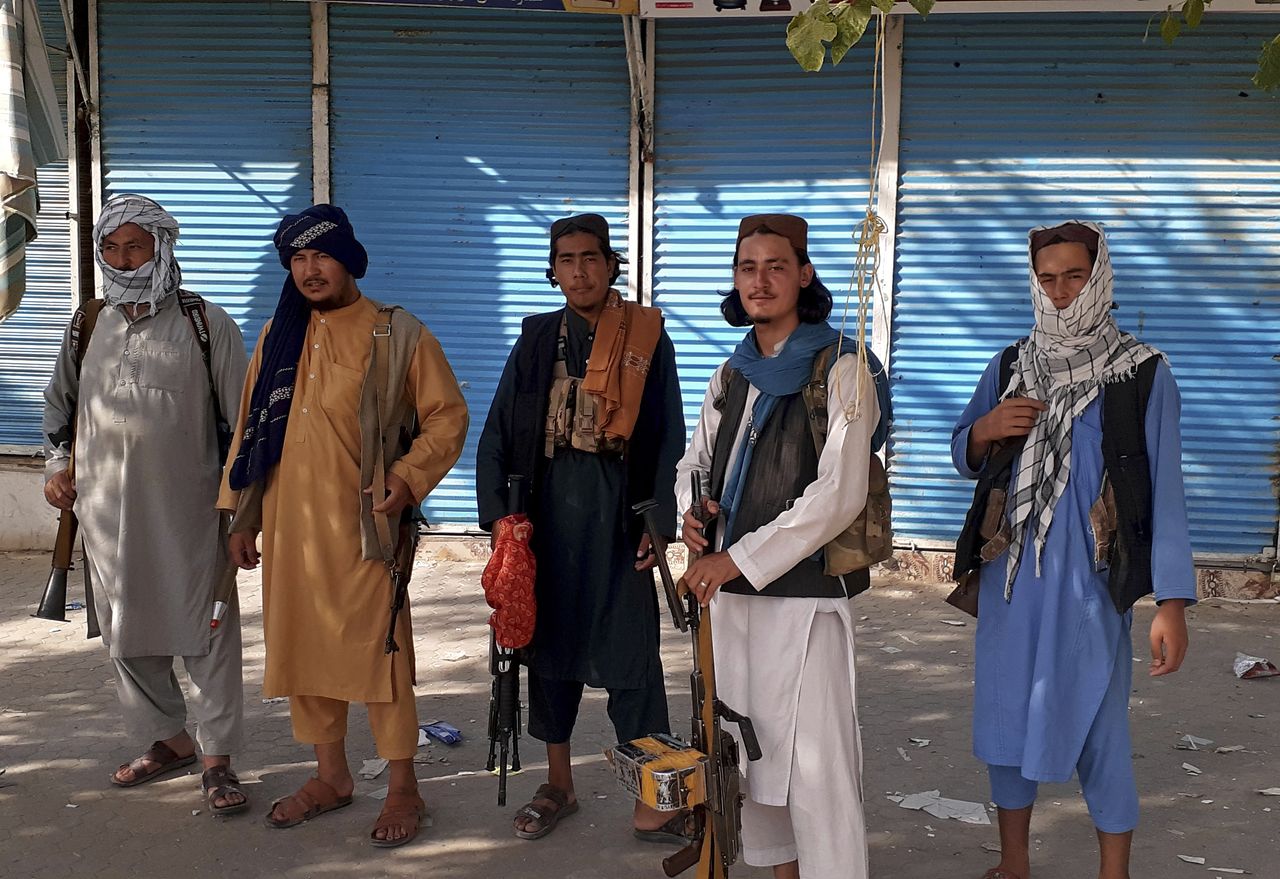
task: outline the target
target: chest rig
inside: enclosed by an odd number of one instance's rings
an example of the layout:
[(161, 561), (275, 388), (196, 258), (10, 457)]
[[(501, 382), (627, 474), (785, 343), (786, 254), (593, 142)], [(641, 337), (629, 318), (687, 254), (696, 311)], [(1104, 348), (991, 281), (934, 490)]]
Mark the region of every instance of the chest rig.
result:
[(561, 317), (552, 381), (549, 394), (545, 428), (545, 456), (552, 459), (557, 448), (572, 448), (589, 453), (621, 456), (625, 450), (626, 441), (605, 436), (600, 424), (601, 413), (596, 396), (583, 389), (583, 377), (570, 376), (567, 367), (567, 311)]

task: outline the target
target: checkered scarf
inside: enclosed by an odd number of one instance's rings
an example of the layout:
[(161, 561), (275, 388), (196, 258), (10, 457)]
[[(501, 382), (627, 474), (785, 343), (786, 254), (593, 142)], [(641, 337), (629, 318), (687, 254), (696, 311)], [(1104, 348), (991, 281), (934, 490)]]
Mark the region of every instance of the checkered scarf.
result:
[[(103, 296), (108, 305), (144, 303), (154, 308), (160, 301), (178, 291), (181, 284), (181, 270), (174, 256), (174, 245), (179, 235), (179, 226), (175, 218), (156, 202), (143, 196), (131, 194), (118, 194), (107, 201), (94, 228), (95, 258), (103, 276)], [(101, 252), (103, 240), (126, 223), (134, 223), (150, 233), (155, 241), (155, 255), (152, 260), (130, 271), (117, 270), (106, 263)]]
[[(1038, 281), (1032, 257), (1030, 272), (1031, 295), (1036, 321), (1032, 334), (1020, 344), (1010, 383), (1001, 398), (1026, 397), (1042, 400), (1048, 407), (1026, 437), (1010, 504), (1011, 530), (1005, 598), (1010, 599), (1028, 531), (1034, 540), (1037, 577), (1046, 536), (1056, 507), (1070, 476), (1073, 422), (1106, 385), (1133, 375), (1141, 362), (1161, 352), (1120, 331), (1112, 316), (1114, 275), (1103, 230), (1093, 223), (1070, 221), (1097, 232), (1098, 246), (1091, 276), (1077, 298), (1066, 308), (1058, 310)], [(1031, 229), (1029, 236), (1054, 226)]]

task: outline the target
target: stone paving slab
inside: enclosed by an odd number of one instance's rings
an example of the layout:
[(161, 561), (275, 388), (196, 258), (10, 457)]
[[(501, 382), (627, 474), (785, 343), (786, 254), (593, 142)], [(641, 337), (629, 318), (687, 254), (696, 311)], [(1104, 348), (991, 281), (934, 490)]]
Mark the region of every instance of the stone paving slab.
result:
[[(478, 584), (482, 561), (421, 556), (414, 573), (415, 644), (419, 658), (418, 706), (421, 720), (448, 719), (467, 735), (463, 745), (423, 747), (419, 775), (435, 824), (412, 845), (392, 851), (372, 850), (364, 840), (380, 807), (373, 782), (361, 782), (355, 805), (285, 832), (260, 823), (270, 801), (295, 789), (309, 773), (308, 752), (292, 741), (286, 703), (262, 701), (261, 593), (258, 575), (242, 575), (248, 746), (236, 765), (255, 803), (251, 814), (217, 821), (203, 811), (196, 772), (133, 789), (115, 790), (106, 781), (109, 772), (148, 744), (127, 741), (118, 718), (110, 667), (100, 643), (83, 639), (84, 611), (72, 612), (69, 624), (29, 618), (48, 574), (47, 555), (0, 554), (0, 769), (0, 876), (27, 879), (145, 877), (432, 877), (459, 879), (498, 877), (660, 877), (664, 849), (636, 842), (628, 835), (630, 804), (613, 781), (600, 752), (612, 743), (602, 693), (588, 691), (575, 740), (577, 788), (584, 807), (543, 841), (519, 841), (510, 833), (510, 816), (539, 783), (546, 764), (537, 741), (523, 739), (526, 772), (511, 779), (508, 808), (496, 807), (496, 779), (483, 772), (488, 691), (486, 609)], [(1237, 649), (1280, 660), (1280, 605), (1209, 602), (1191, 610), (1192, 652), (1182, 672), (1153, 681), (1136, 666), (1132, 712), (1143, 821), (1135, 842), (1134, 879), (1214, 876), (1205, 866), (1237, 867), (1260, 877), (1280, 878), (1280, 798), (1255, 794), (1256, 789), (1280, 786), (1280, 678), (1242, 682), (1231, 676), (1230, 662)], [(996, 858), (981, 847), (996, 842), (996, 831), (897, 808), (885, 795), (939, 789), (945, 797), (986, 802), (985, 771), (970, 754), (969, 714), (974, 626), (941, 601), (945, 588), (884, 579), (857, 601), (860, 699), (872, 874), (877, 879), (977, 879)], [(1096, 845), (1078, 785), (1044, 785), (1033, 829), (1037, 879), (1078, 879), (1095, 875)], [(664, 635), (663, 653), (676, 731), (687, 732), (689, 647), (673, 629)], [(374, 753), (362, 708), (352, 710), (349, 749), (354, 767)], [(1174, 750), (1178, 737), (1187, 733), (1245, 750), (1226, 754)], [(1135, 652), (1143, 657), (1151, 606), (1138, 607)], [(765, 869), (734, 867), (734, 879), (764, 879)], [(1181, 863), (1177, 854), (1206, 857), (1204, 867)], [(1180, 768), (1185, 761), (1203, 770), (1193, 777)], [(910, 737), (930, 739), (928, 747), (914, 747)]]

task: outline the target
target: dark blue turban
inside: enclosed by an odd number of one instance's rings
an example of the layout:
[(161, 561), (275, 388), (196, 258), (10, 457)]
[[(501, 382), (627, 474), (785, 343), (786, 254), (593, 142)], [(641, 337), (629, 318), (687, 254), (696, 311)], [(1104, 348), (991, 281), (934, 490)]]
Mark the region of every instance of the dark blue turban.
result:
[(277, 248), (282, 266), (289, 270), (292, 256), (302, 249), (315, 249), (331, 256), (343, 264), (355, 279), (363, 278), (368, 266), (368, 254), (356, 238), (353, 227), (342, 209), (328, 204), (317, 204), (298, 214), (287, 215), (281, 222), (273, 238), (273, 244)]
[[(299, 291), (290, 273), (286, 277), (265, 343), (238, 454), (232, 463), (229, 481), (231, 488), (239, 490), (265, 478), (281, 457), (299, 360), (305, 340), (312, 305)], [(281, 222), (273, 238), (282, 266), (289, 271), (292, 256), (302, 249), (318, 250), (341, 262), (355, 279), (364, 277), (368, 266), (368, 254), (355, 236), (353, 227), (342, 209), (328, 204), (317, 204), (298, 214), (287, 215)]]

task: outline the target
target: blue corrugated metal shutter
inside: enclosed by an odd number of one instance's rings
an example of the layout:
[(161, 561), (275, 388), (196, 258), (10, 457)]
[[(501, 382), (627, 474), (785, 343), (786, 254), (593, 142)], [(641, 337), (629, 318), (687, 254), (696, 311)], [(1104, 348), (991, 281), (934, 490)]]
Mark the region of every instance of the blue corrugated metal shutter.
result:
[(1249, 85), (1254, 48), (1275, 33), (1276, 17), (1219, 15), (1169, 50), (1157, 40), (1141, 43), (1146, 16), (944, 16), (906, 23), (893, 365), (896, 421), (892, 456), (896, 532), (907, 538), (954, 540), (973, 488), (955, 474), (949, 459), (950, 431), (990, 356), (1031, 328), (1024, 234), (1033, 226), (1073, 217), (1105, 222), (1116, 270), (1119, 325), (1168, 352), (1182, 391), (1184, 458), (1193, 546), (1202, 555), (1265, 554), (1276, 542), (1275, 452), (1280, 433), (1280, 368), (1273, 359), (1280, 346), (1280, 175), (1275, 150), (1280, 133), (1278, 100)]
[(360, 286), (370, 297), (404, 306), (425, 321), (439, 339), (466, 394), (472, 427), (461, 460), (424, 505), (432, 522), (475, 523), (474, 450), (505, 360), (526, 315), (561, 307), (564, 298), (546, 282), (548, 226), (557, 217), (589, 210), (610, 219), (614, 247), (625, 248), (628, 218), (629, 89), (622, 29), (614, 17), (335, 6), (330, 13), (334, 201), (346, 207), (371, 256), (370, 272)]
[(727, 325), (719, 313), (720, 291), (732, 288), (732, 259), (739, 220), (753, 213), (787, 212), (804, 216), (810, 224), (810, 257), (836, 299), (832, 322), (837, 326), (854, 260), (853, 231), (866, 212), (871, 131), (871, 39), (848, 55), (841, 65), (815, 76), (801, 72), (784, 48), (782, 22), (759, 19), (738, 22), (662, 20), (656, 23), (653, 295), (675, 344), (686, 415), (692, 430), (711, 375), (745, 332)]
[[(65, 327), (72, 313), (68, 208), (68, 166), (66, 160), (40, 167), (37, 171), (40, 201), (37, 223), (38, 237), (26, 246), (26, 268), (27, 290), (19, 307), (0, 327), (0, 445), (35, 447), (42, 443), (41, 426), (44, 389), (51, 374)], [(40, 17), (46, 43), (52, 47), (65, 47), (65, 31), (57, 0), (39, 0)], [(66, 114), (66, 58), (62, 53), (51, 47), (49, 57), (65, 124)]]
[(239, 324), (250, 348), (275, 305), (284, 276), (270, 239), (281, 216), (311, 204), (311, 65), (309, 11), (306, 4), (235, 2), (110, 2), (99, 7), (102, 147), (106, 193), (135, 192), (157, 199), (180, 221), (181, 235), (177, 250), (186, 286), (226, 308)]

